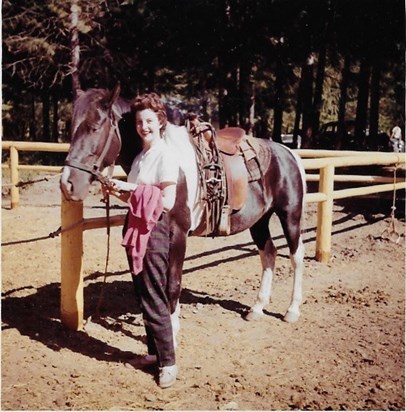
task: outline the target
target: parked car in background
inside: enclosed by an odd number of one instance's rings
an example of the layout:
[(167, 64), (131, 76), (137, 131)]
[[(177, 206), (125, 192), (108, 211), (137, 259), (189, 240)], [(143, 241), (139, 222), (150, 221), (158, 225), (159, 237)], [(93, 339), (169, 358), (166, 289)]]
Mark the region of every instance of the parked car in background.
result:
[[(382, 131), (379, 132), (373, 147), (365, 146), (363, 139), (361, 140), (356, 140), (355, 135), (355, 121), (349, 120), (345, 122), (345, 132), (340, 150), (370, 150), (388, 152), (395, 151), (393, 146), (391, 144), (389, 135)], [(318, 135), (315, 140), (315, 146), (319, 149), (324, 149), (333, 150), (337, 147), (338, 132), (338, 122), (330, 122), (322, 125)], [(368, 143), (369, 129), (366, 129), (364, 134)]]
[(294, 141), (294, 134), (292, 133), (288, 133), (284, 134), (281, 134), (281, 141), (282, 143), (290, 148), (295, 149), (300, 149), (301, 147), (301, 142), (302, 138), (300, 134), (298, 134), (297, 139), (297, 143), (295, 146)]
[[(315, 140), (316, 147), (319, 149), (326, 149), (331, 150), (335, 149), (337, 144), (337, 140), (338, 122), (330, 122), (323, 124), (320, 128), (319, 134)], [(358, 150), (359, 144), (355, 140), (355, 121), (345, 121), (345, 134), (343, 137), (342, 150)]]

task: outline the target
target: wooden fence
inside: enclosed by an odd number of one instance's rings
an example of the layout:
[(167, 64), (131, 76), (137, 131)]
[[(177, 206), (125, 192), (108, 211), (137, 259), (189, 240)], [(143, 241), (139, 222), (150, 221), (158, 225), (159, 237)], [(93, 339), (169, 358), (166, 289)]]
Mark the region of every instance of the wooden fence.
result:
[[(321, 151), (318, 153), (320, 157), (311, 159), (306, 157), (317, 155), (318, 151), (310, 150), (301, 150), (297, 152), (301, 156), (305, 170), (310, 170), (319, 169), (320, 173), (318, 176), (307, 174), (305, 180), (319, 180), (319, 192), (306, 194), (306, 202), (318, 202), (316, 242), (316, 260), (326, 263), (329, 261), (331, 250), (331, 239), (333, 211), (333, 206), (334, 200), (385, 192), (397, 190), (406, 188), (406, 183), (403, 177), (395, 180), (394, 177), (351, 175), (336, 175), (335, 170), (339, 167), (382, 165), (400, 166), (405, 167), (406, 154), (359, 152), (345, 152), (341, 158), (339, 152)], [(374, 183), (366, 186), (355, 187), (337, 190), (334, 189), (334, 182), (369, 183)]]
[[(305, 199), (307, 203), (318, 202), (316, 242), (315, 256), (317, 260), (325, 263), (329, 261), (331, 250), (331, 238), (334, 200), (383, 192), (406, 189), (406, 181), (402, 178), (395, 180), (391, 177), (335, 174), (336, 168), (355, 166), (382, 165), (405, 167), (406, 155), (402, 154), (373, 152), (336, 151), (314, 150), (296, 150), (302, 160), (305, 170), (319, 170), (319, 174), (312, 174), (306, 173), (306, 181), (319, 181), (318, 192), (306, 194)], [(86, 230), (107, 227), (107, 217), (83, 218), (83, 202), (66, 201), (62, 195), (61, 206), (61, 317), (63, 323), (70, 328), (75, 330), (83, 328), (83, 278), (82, 273), (83, 251), (83, 232)], [(18, 181), (18, 170), (23, 168), (18, 163), (18, 150), (53, 151), (68, 152), (69, 144), (10, 142), (3, 142), (3, 150), (10, 149), (10, 161), (11, 183), (15, 185)], [(362, 186), (336, 190), (334, 188), (334, 182), (362, 183)], [(111, 226), (123, 225), (124, 215), (111, 216), (109, 221)], [(13, 207), (19, 206), (15, 198), (11, 202)], [(46, 171), (58, 171), (61, 169), (57, 167)], [(123, 175), (121, 168), (117, 170), (117, 175)], [(44, 170), (29, 166), (33, 170)]]
[[(8, 150), (10, 154), (8, 164), (1, 165), (3, 169), (9, 169), (10, 173), (10, 198), (11, 208), (18, 208), (20, 201), (19, 187), (20, 181), (20, 171), (24, 171), (43, 172), (53, 174), (57, 174), (61, 172), (62, 166), (32, 165), (21, 165), (19, 162), (19, 151), (42, 152), (68, 152), (70, 147), (70, 143), (57, 143), (35, 142), (11, 141), (2, 141), (2, 150)], [(124, 172), (121, 167), (116, 167), (114, 171), (114, 176), (116, 177), (125, 176)]]
[(69, 148), (69, 144), (55, 143), (33, 142), (11, 141), (2, 141), (2, 150), (8, 150), (10, 153), (8, 166), (2, 164), (2, 168), (8, 167), (10, 170), (10, 183), (11, 187), (10, 191), (11, 209), (18, 207), (20, 201), (18, 183), (20, 182), (19, 175), (19, 170), (29, 170), (43, 172), (58, 173), (62, 168), (58, 166), (45, 166), (23, 165), (19, 165), (19, 151), (32, 151), (55, 152), (68, 152)]

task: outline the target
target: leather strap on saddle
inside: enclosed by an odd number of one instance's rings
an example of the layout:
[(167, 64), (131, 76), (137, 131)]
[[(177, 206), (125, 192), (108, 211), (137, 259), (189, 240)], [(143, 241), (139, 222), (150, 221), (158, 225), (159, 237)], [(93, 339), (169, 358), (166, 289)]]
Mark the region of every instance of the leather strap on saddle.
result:
[[(235, 160), (237, 156), (242, 156), (244, 161), (245, 168), (248, 173), (247, 177), (249, 182), (261, 179), (262, 173), (258, 159), (259, 147), (258, 140), (259, 139), (247, 136), (242, 128), (236, 127), (231, 127), (229, 128), (221, 129), (217, 132), (216, 139), (217, 145), (222, 155), (227, 155), (222, 158), (228, 160), (227, 156), (231, 156), (236, 164), (230, 166), (234, 171), (237, 166), (237, 160)], [(230, 172), (230, 178), (232, 179), (235, 172)], [(239, 166), (242, 162), (238, 162)]]
[(223, 163), (216, 142), (214, 129), (210, 124), (201, 122), (195, 117), (188, 120), (186, 126), (191, 136), (196, 150), (196, 154), (200, 176), (201, 194), (201, 199), (204, 204), (204, 215), (202, 220), (198, 227), (194, 230), (194, 234), (199, 235), (212, 235), (213, 237), (220, 234), (218, 230), (226, 200), (227, 195), (226, 190), (226, 178)]
[[(212, 159), (207, 163), (208, 158), (216, 157), (219, 165), (219, 173), (218, 180), (224, 187), (219, 188), (219, 201), (214, 207), (206, 207), (206, 228), (200, 227), (195, 230), (195, 234), (200, 234), (199, 230), (207, 234), (218, 235), (228, 235), (230, 231), (230, 217), (232, 213), (241, 209), (246, 202), (248, 193), (248, 182), (260, 180), (263, 174), (257, 156), (259, 145), (254, 138), (247, 137), (243, 129), (236, 127), (225, 128), (215, 132), (211, 125), (194, 121), (189, 128), (196, 146), (202, 182), (203, 192), (203, 200), (209, 206), (208, 195), (204, 193), (207, 188), (203, 181), (207, 178), (207, 166), (203, 164), (212, 163)], [(206, 158), (202, 157), (201, 152), (205, 152)], [(207, 226), (208, 221), (212, 222), (211, 226)], [(212, 214), (209, 220), (207, 214)], [(209, 154), (213, 149), (213, 155)], [(213, 213), (217, 214), (213, 219)]]

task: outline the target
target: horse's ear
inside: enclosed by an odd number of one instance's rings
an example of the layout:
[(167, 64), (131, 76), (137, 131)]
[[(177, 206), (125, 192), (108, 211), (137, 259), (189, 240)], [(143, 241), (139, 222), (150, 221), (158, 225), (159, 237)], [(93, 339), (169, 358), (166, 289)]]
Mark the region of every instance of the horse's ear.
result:
[(117, 82), (117, 83), (112, 91), (110, 101), (110, 107), (112, 107), (119, 97), (120, 95), (121, 90), (121, 86), (120, 82)]
[(121, 91), (121, 87), (119, 81), (111, 92), (107, 92), (105, 96), (101, 99), (100, 103), (101, 107), (107, 110), (111, 109), (114, 105), (119, 97)]

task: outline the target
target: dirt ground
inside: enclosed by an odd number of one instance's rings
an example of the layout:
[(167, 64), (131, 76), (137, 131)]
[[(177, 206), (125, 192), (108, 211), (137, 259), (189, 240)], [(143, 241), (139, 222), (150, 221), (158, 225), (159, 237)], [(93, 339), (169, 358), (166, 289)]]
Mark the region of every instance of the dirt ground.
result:
[[(113, 228), (111, 238), (111, 253), (100, 322), (89, 321), (83, 331), (69, 331), (59, 321), (60, 264), (60, 238), (47, 238), (60, 224), (60, 196), (57, 180), (37, 184), (22, 191), (20, 208), (10, 210), (8, 197), (3, 195), (2, 214), (2, 374), (1, 410), (383, 410), (405, 410), (404, 370), (405, 366), (404, 338), (405, 334), (405, 237), (404, 202), (398, 206), (396, 228), (401, 235), (398, 244), (382, 236), (389, 223), (391, 200), (355, 198), (335, 204), (331, 263), (323, 264), (314, 261), (315, 243), (316, 205), (307, 205), (304, 236), (306, 251), (302, 316), (296, 324), (287, 324), (281, 320), (288, 306), (292, 285), (288, 251), (277, 219), (271, 223), (279, 252), (272, 301), (266, 308), (265, 316), (259, 322), (247, 322), (241, 317), (254, 302), (260, 280), (261, 266), (248, 232), (226, 238), (189, 238), (181, 301), (181, 329), (178, 339), (177, 361), (180, 370), (177, 382), (172, 388), (162, 390), (157, 386), (154, 369), (136, 370), (125, 361), (146, 352), (144, 331), (139, 310), (133, 300), (133, 290), (124, 252), (120, 244), (120, 228)], [(94, 315), (103, 282), (107, 240), (105, 228), (86, 232), (84, 243), (85, 319)], [(85, 203), (85, 217), (104, 215), (97, 188)], [(125, 213), (117, 206), (113, 213)]]

